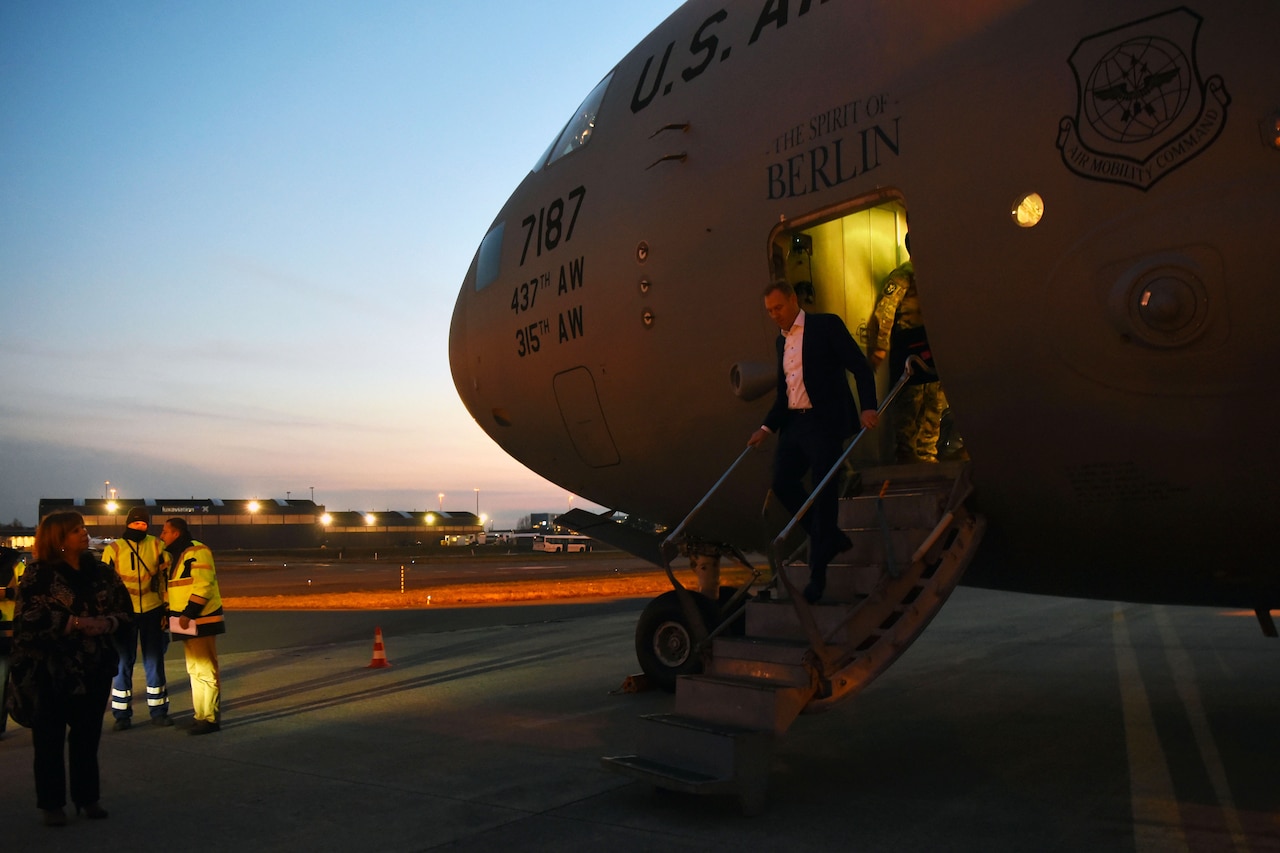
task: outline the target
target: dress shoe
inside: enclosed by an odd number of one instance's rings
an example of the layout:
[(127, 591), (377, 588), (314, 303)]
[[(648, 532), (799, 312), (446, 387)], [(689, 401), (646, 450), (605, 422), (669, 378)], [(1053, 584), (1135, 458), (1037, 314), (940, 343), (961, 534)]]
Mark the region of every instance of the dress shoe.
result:
[(63, 826), (67, 825), (67, 817), (62, 808), (56, 809), (43, 809), (42, 820), (43, 825), (51, 827), (56, 826)]
[(187, 732), (191, 735), (203, 735), (219, 731), (220, 727), (219, 723), (202, 720), (196, 720), (192, 726)]
[(109, 816), (107, 811), (101, 807), (97, 802), (83, 806), (77, 805), (75, 810), (78, 816), (82, 811), (88, 819), (95, 820), (105, 819)]
[(811, 581), (804, 589), (802, 594), (805, 601), (812, 605), (817, 603), (821, 599), (824, 589), (824, 585), (815, 583)]
[(152, 717), (150, 720), (151, 725), (158, 727), (170, 727), (174, 725), (173, 720), (167, 715), (162, 716)]
[(117, 718), (113, 725), (113, 731), (118, 731), (116, 732), (127, 730), (131, 727), (131, 718)]

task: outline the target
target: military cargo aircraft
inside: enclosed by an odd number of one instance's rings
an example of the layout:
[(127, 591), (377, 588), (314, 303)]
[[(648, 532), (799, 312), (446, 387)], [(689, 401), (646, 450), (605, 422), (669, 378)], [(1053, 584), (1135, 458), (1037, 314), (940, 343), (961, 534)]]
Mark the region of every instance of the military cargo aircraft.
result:
[[(857, 692), (923, 629), (956, 583), (1065, 596), (1250, 608), (1273, 637), (1280, 581), (1270, 536), (1280, 495), (1280, 444), (1271, 433), (1280, 385), (1273, 364), (1280, 310), (1280, 5), (1260, 1), (1185, 7), (1141, 0), (1072, 3), (1008, 0), (954, 4), (928, 0), (690, 0), (640, 43), (598, 83), (494, 219), (463, 282), (451, 323), (450, 358), (457, 391), (478, 424), (514, 458), (577, 495), (667, 528), (651, 535), (579, 509), (569, 525), (668, 566), (672, 555), (770, 554), (767, 582), (725, 602), (713, 581), (657, 599), (638, 625), (637, 648), (647, 673), (676, 686), (676, 711), (636, 756), (615, 756), (616, 767), (681, 791), (732, 791), (760, 805), (760, 740), (782, 733), (799, 712), (818, 710)], [(949, 405), (936, 463), (896, 464), (892, 424), (901, 376), (879, 367), (882, 427), (859, 436), (847, 455), (840, 523), (856, 544), (832, 565), (828, 596), (812, 607), (794, 593), (806, 570), (794, 559), (794, 522), (768, 499), (770, 450), (742, 450), (775, 398), (777, 330), (761, 307), (766, 283), (787, 279), (807, 310), (839, 314), (864, 350), (886, 276), (910, 257), (936, 373)]]

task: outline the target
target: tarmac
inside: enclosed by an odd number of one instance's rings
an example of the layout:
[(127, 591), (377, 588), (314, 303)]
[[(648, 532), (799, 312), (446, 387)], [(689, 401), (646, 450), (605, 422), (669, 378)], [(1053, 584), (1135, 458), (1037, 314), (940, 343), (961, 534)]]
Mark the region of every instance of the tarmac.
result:
[[(643, 601), (439, 610), (228, 614), (229, 632), (221, 641), (223, 730), (201, 738), (144, 724), (116, 733), (105, 716), (101, 758), (104, 822), (73, 817), (66, 828), (45, 828), (34, 805), (29, 734), (12, 723), (0, 743), (0, 827), (5, 851), (185, 850), (500, 851), (937, 850), (960, 851), (1280, 851), (1279, 641), (1264, 639), (1252, 617), (1203, 608), (1159, 607), (1038, 597), (961, 588), (905, 656), (865, 692), (828, 713), (802, 716), (776, 746), (765, 813), (745, 819), (734, 799), (665, 793), (602, 769), (600, 758), (635, 748), (641, 714), (669, 711), (674, 699), (664, 692), (617, 693), (624, 678), (636, 670), (632, 635)], [(189, 688), (177, 644), (167, 659), (173, 714), (189, 720)], [(375, 626), (382, 627), (387, 668), (372, 668)]]

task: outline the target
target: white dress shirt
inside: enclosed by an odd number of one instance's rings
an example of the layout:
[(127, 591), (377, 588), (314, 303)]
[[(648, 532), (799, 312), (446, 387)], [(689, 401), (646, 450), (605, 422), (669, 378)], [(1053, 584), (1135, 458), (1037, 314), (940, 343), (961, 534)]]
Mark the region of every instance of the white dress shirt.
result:
[(783, 352), (782, 363), (787, 391), (789, 409), (808, 409), (812, 407), (803, 379), (802, 355), (805, 317), (805, 312), (801, 309), (790, 329), (782, 333), (785, 339)]

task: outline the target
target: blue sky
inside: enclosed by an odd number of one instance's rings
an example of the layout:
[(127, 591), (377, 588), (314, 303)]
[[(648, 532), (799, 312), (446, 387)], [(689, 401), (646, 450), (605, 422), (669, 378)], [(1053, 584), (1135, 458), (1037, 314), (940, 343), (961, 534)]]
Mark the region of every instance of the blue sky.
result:
[(504, 528), (525, 514), (585, 505), (512, 461), (477, 427), (455, 396), (447, 361), (448, 324), (460, 282), (494, 214), (591, 88), (625, 53), (681, 4), (673, 0), (405, 2), (59, 2), (19, 0), (0, 5), (0, 519), (35, 523), (38, 499), (101, 496), (107, 480), (126, 497), (311, 497), (333, 509), (433, 509), (444, 491), (446, 509), (482, 510)]

